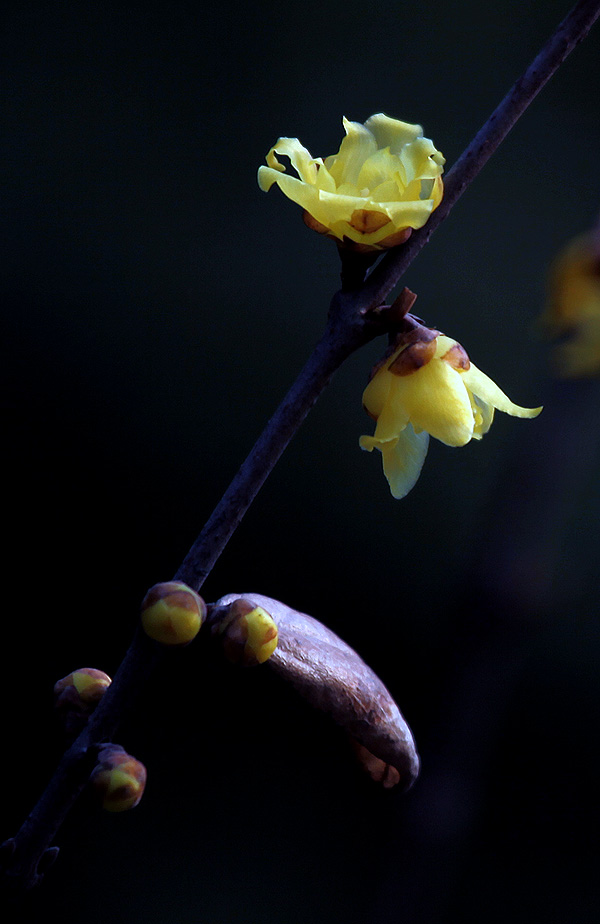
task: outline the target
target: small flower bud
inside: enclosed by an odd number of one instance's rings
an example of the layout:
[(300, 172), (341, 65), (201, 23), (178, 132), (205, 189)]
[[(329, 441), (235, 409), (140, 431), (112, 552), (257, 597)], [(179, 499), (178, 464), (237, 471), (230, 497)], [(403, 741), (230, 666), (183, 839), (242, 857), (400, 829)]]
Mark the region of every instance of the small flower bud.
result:
[(93, 668), (82, 668), (73, 672), (56, 682), (54, 687), (55, 701), (55, 706), (61, 717), (68, 734), (78, 733), (82, 728), (90, 715), (112, 682), (110, 677), (104, 672)]
[(278, 628), (272, 617), (265, 609), (246, 599), (237, 599), (219, 612), (214, 611), (213, 632), (221, 638), (225, 655), (229, 661), (246, 666), (252, 666), (263, 663), (269, 659), (275, 650), (278, 642)]
[(144, 630), (153, 639), (163, 644), (172, 646), (185, 645), (192, 641), (198, 633), (206, 613), (206, 606), (201, 597), (185, 584), (180, 582), (167, 582), (154, 585), (147, 593), (142, 603), (141, 619)]
[(65, 705), (72, 706), (76, 705), (87, 711), (91, 711), (101, 698), (110, 684), (111, 679), (105, 672), (91, 668), (83, 668), (75, 671), (55, 683), (54, 692), (57, 698), (55, 703), (59, 707)]
[(98, 752), (98, 762), (91, 775), (90, 780), (96, 791), (102, 800), (102, 806), (106, 811), (117, 812), (125, 811), (134, 807), (140, 802), (144, 791), (147, 775), (145, 766), (140, 762), (124, 751), (122, 747), (112, 744), (105, 744)]

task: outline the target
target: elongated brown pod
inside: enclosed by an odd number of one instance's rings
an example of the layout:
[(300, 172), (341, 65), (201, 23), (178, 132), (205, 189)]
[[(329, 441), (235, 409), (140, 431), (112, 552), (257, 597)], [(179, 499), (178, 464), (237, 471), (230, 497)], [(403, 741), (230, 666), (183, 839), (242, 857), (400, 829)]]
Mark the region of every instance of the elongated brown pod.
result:
[(388, 787), (399, 783), (407, 791), (419, 774), (419, 759), (412, 734), (397, 705), (380, 679), (348, 644), (319, 621), (272, 598), (257, 593), (231, 594), (220, 598), (209, 610), (207, 624), (216, 634), (219, 626), (231, 611), (231, 604), (242, 599), (261, 607), (271, 615), (278, 628), (278, 645), (265, 663), (296, 689), (299, 694), (315, 707), (329, 715), (358, 742), (357, 751), (359, 758), (371, 775)]

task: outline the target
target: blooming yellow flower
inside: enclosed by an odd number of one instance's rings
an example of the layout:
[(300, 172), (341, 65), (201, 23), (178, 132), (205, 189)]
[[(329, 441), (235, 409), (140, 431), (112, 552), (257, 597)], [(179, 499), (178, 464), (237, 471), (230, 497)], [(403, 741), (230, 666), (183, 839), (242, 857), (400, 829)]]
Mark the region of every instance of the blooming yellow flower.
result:
[[(275, 182), (285, 195), (304, 209), (304, 218), (309, 227), (359, 251), (381, 250), (402, 243), (414, 229), (422, 227), (442, 199), (443, 187), (441, 176), (445, 159), (429, 139), (423, 137), (423, 128), (377, 113), (363, 124), (342, 119), (346, 134), (337, 153), (326, 158), (314, 158), (297, 138), (280, 138), (267, 154), (267, 166), (260, 166), (257, 183), (267, 192)], [(287, 156), (299, 177), (288, 175), (276, 155)]]
[(429, 337), (410, 343), (405, 342), (378, 368), (362, 396), (365, 409), (377, 422), (374, 436), (361, 436), (360, 447), (368, 451), (377, 449), (382, 453), (384, 472), (394, 497), (402, 498), (410, 491), (418, 479), (427, 451), (430, 434), (449, 446), (463, 446), (473, 438), (479, 439), (490, 429), (495, 408), (516, 417), (531, 418), (537, 416), (543, 408), (528, 409), (514, 405), (492, 380), (471, 363), (464, 349), (454, 340), (435, 331), (429, 331)]
[(550, 336), (567, 337), (565, 341), (555, 347), (555, 358), (559, 374), (563, 377), (585, 377), (598, 375), (600, 371), (600, 243), (597, 232), (576, 237), (558, 257), (551, 271), (549, 303), (541, 321)]

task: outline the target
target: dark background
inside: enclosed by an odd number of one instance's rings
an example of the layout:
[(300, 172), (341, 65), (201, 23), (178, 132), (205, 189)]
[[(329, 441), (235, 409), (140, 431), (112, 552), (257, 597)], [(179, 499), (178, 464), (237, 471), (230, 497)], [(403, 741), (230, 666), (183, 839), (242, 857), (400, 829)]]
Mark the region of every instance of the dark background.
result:
[[(408, 273), (405, 282), (419, 294), (417, 313), (463, 343), (474, 361), (523, 406), (546, 405), (547, 424), (498, 417), (488, 437), (459, 450), (432, 444), (421, 479), (405, 501), (392, 500), (377, 457), (358, 451), (358, 436), (372, 430), (359, 402), (370, 366), (383, 349), (377, 342), (349, 360), (290, 446), (204, 587), (206, 599), (253, 589), (310, 612), (346, 638), (383, 677), (409, 720), (424, 756), (424, 777), (408, 795), (381, 791), (356, 768), (340, 731), (292, 697), (266, 670), (236, 671), (215, 663), (199, 643), (175, 655), (143, 691), (118, 740), (150, 769), (146, 796), (134, 813), (102, 815), (83, 799), (61, 832), (59, 862), (24, 911), (37, 921), (339, 924), (587, 924), (597, 919), (595, 797), (599, 634), (596, 620), (599, 498), (596, 455), (597, 385), (573, 394), (573, 429), (548, 379), (548, 349), (532, 327), (544, 303), (546, 270), (560, 246), (595, 221), (600, 202), (598, 93), (600, 32), (596, 28), (537, 99)], [(3, 338), (4, 520), (2, 837), (15, 833), (62, 753), (52, 714), (52, 683), (80, 665), (115, 671), (129, 642), (145, 589), (172, 574), (318, 337), (339, 276), (335, 246), (303, 227), (299, 211), (276, 190), (264, 196), (255, 181), (256, 170), (279, 135), (298, 136), (315, 156), (338, 150), (342, 115), (361, 121), (377, 110), (422, 125), (451, 164), (569, 8), (566, 0), (378, 4), (309, 0), (299, 5), (224, 1), (208, 9), (198, 4), (28, 4), (4, 13), (0, 57), (4, 80), (2, 293), (5, 323)], [(472, 573), (473, 550), (485, 550), (484, 572), (495, 575), (495, 510), (511, 511), (508, 547), (531, 546), (540, 571), (489, 602)], [(543, 498), (562, 499), (558, 515), (543, 519)], [(532, 505), (524, 527), (514, 485)], [(544, 475), (546, 458), (559, 458), (564, 444), (565, 465)]]

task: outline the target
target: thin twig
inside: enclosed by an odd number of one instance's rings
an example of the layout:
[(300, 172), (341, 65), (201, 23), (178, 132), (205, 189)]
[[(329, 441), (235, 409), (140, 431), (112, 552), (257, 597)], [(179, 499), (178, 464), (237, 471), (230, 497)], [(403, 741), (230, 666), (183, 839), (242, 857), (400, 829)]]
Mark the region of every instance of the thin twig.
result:
[[(446, 177), (445, 198), (423, 230), (415, 233), (404, 246), (386, 256), (361, 288), (340, 291), (333, 299), (327, 329), (300, 375), (260, 437), (176, 574), (198, 590), (288, 443), (337, 368), (354, 351), (384, 329), (368, 312), (380, 306), (395, 284), (535, 96), (576, 44), (584, 37), (600, 12), (600, 0), (580, 0), (555, 32), (551, 39), (489, 119)], [(118, 672), (83, 732), (66, 752), (44, 794), (5, 851), (7, 879), (14, 885), (26, 889), (40, 880), (38, 867), (64, 818), (86, 782), (98, 745), (111, 737), (126, 708), (165, 654), (138, 629)]]

